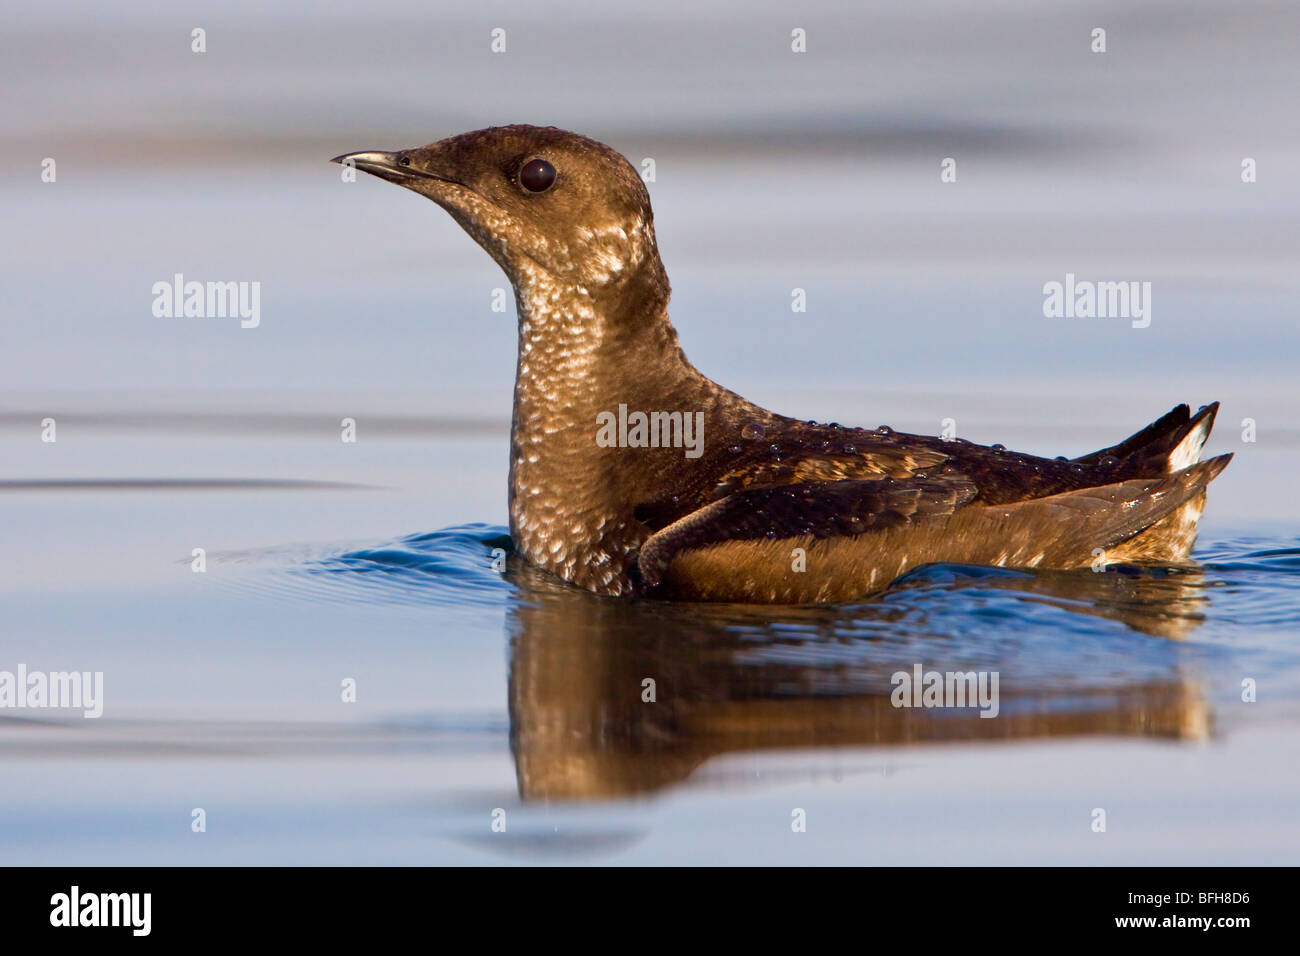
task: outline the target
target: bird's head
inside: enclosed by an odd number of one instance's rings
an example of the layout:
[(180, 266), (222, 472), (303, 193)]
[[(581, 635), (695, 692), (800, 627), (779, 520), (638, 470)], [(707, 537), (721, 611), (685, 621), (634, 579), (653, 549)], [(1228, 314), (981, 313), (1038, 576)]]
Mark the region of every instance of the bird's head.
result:
[(657, 256), (649, 197), (640, 176), (621, 154), (591, 139), (552, 127), (513, 125), (464, 133), (424, 146), (390, 152), (368, 151), (345, 154), (334, 159), (424, 195), (444, 208), (501, 266), (517, 287), (537, 267), (563, 282), (585, 288), (593, 294), (628, 280)]

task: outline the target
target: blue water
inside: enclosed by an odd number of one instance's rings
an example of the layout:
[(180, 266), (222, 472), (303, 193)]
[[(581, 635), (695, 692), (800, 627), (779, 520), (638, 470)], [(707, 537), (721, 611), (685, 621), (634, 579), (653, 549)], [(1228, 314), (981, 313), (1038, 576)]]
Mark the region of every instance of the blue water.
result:
[[(789, 54), (790, 5), (729, 0), (705, 13), (696, 4), (499, 6), (511, 52), (494, 57), (480, 10), (406, 0), (296, 8), (145, 1), (118, 12), (82, 0), (7, 11), (0, 60), (4, 210), (0, 352), (0, 666), (104, 672), (104, 716), (0, 712), (0, 863), (482, 863), (538, 861), (848, 863), (1295, 863), (1300, 856), (1300, 599), (1299, 392), (1295, 386), (1300, 246), (1294, 9), (1194, 2), (1106, 13), (1111, 52), (1087, 51), (1097, 5), (1072, 1), (1039, 11), (938, 0), (858, 11), (826, 0), (800, 6), (810, 52)], [(515, 337), (513, 318), (490, 310), (501, 272), (441, 211), (381, 181), (342, 182), (327, 158), (352, 149), (412, 146), (481, 125), (524, 121), (569, 126), (658, 165), (650, 191), (683, 347), (700, 370), (758, 403), (790, 415), (935, 434), (950, 417), (963, 437), (1050, 456), (1083, 454), (1130, 434), (1179, 402), (1224, 404), (1206, 455), (1236, 454), (1211, 490), (1194, 568), (1068, 574), (943, 566), (918, 569), (873, 600), (834, 609), (685, 606), (603, 599), (562, 586), (508, 556), (500, 573)], [(1153, 283), (1152, 325), (1045, 319), (1041, 288), (1066, 275)], [(261, 325), (154, 317), (150, 288), (174, 275), (263, 283)], [(890, 707), (891, 675), (915, 667), (1000, 673), (1001, 715)], [(957, 158), (958, 182), (939, 184), (939, 160)], [(193, 26), (208, 28), (208, 53), (189, 52)], [(338, 440), (344, 416), (359, 423), (356, 445)], [(57, 159), (57, 182), (40, 181), (41, 158)], [(58, 419), (58, 443), (40, 440), (44, 418)], [(1258, 182), (1240, 180), (1245, 156), (1258, 160)], [(791, 289), (806, 290), (808, 312), (791, 312)], [(793, 809), (807, 810), (807, 833), (790, 831)], [(1090, 829), (1097, 806), (1112, 820), (1104, 835)], [(207, 810), (207, 832), (191, 831), (193, 809)]]
[[(257, 862), (952, 862), (996, 858), (1024, 862), (1289, 861), (1294, 849), (1294, 733), (1300, 706), (1300, 655), (1296, 642), (1300, 549), (1296, 538), (1232, 535), (1205, 540), (1190, 568), (1057, 572), (937, 565), (914, 570), (878, 597), (849, 606), (784, 608), (677, 604), (598, 597), (570, 587), (518, 561), (503, 527), (479, 523), (353, 545), (308, 544), (213, 553), (202, 591), (175, 601), (180, 581), (147, 590), (153, 620), (171, 624), (117, 648), (116, 698), (156, 698), (161, 713), (132, 715), (115, 702), (103, 721), (0, 722), (0, 742), (26, 774), (6, 776), (0, 843), (10, 861)], [(1002, 712), (991, 721), (972, 710), (899, 709), (889, 704), (892, 673), (925, 669), (998, 671)], [(144, 621), (126, 602), (99, 597), (90, 603), (101, 631)], [(360, 703), (341, 707), (335, 696), (339, 673), (359, 677)], [(1093, 806), (1108, 808), (1117, 832), (1099, 839), (1087, 827)], [(792, 807), (811, 815), (806, 841), (789, 839)], [(209, 833), (186, 831), (191, 805), (209, 813)], [(127, 696), (132, 666), (157, 683)], [(1231, 828), (1203, 829), (1207, 813), (1240, 820)], [(63, 628), (47, 613), (43, 630), (57, 648)], [(1242, 701), (1244, 678), (1257, 679), (1259, 702)], [(207, 659), (171, 659), (178, 641)], [(655, 703), (640, 696), (647, 676), (658, 684)], [(506, 833), (491, 830), (495, 813), (506, 814)], [(185, 692), (168, 702), (167, 684)]]
[(774, 696), (799, 696), (798, 687), (819, 688), (816, 695), (889, 693), (889, 675), (918, 661), (947, 670), (997, 669), (1006, 688), (1025, 693), (1030, 704), (1057, 707), (1098, 690), (1115, 691), (1161, 681), (1197, 684), (1213, 700), (1240, 699), (1239, 677), (1267, 668), (1271, 693), (1300, 699), (1300, 648), (1294, 634), (1300, 619), (1300, 545), (1300, 540), (1283, 541), (1244, 536), (1200, 544), (1192, 567), (1158, 568), (1116, 565), (1104, 572), (1021, 570), (942, 564), (914, 569), (877, 597), (851, 605), (786, 608), (612, 600), (571, 588), (509, 556), (510, 539), (504, 527), (470, 524), (314, 558), (236, 585), (267, 589), (302, 600), (414, 605), (429, 614), (505, 612), (507, 638), (513, 643), (589, 641), (591, 657), (630, 651), (652, 658), (656, 646), (680, 665), (682, 656), (705, 659)]

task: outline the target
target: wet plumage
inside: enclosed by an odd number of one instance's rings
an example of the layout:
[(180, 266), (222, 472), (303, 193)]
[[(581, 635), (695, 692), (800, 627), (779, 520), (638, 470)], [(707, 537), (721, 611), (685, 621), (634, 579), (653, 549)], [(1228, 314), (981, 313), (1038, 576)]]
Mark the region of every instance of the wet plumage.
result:
[[(622, 156), (598, 142), (555, 128), (512, 126), (476, 131), (408, 151), (356, 153), (337, 158), (437, 201), (498, 263), (513, 283), (519, 314), (519, 348), (511, 442), (510, 527), (515, 545), (527, 559), (573, 583), (599, 593), (720, 601), (802, 603), (850, 600), (880, 589), (908, 569), (938, 561), (1029, 567), (1077, 568), (1115, 560), (1182, 562), (1190, 552), (1207, 485), (1231, 456), (1197, 462), (1218, 406), (1179, 407), (1119, 444), (1067, 462), (954, 440), (796, 420), (761, 409), (705, 377), (686, 360), (668, 317), (669, 283), (656, 246), (649, 198), (641, 179)], [(597, 421), (617, 408), (703, 416), (703, 446), (698, 458), (685, 457), (680, 446), (605, 446), (597, 441)]]

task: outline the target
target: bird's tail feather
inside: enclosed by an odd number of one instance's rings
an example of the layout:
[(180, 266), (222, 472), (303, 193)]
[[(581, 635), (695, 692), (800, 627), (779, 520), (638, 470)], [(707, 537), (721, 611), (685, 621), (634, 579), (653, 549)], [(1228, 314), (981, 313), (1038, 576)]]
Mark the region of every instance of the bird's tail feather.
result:
[(1211, 430), (1219, 405), (1218, 401), (1201, 408), (1194, 416), (1187, 405), (1179, 405), (1156, 421), (1119, 444), (1075, 459), (1083, 464), (1100, 464), (1109, 458), (1123, 463), (1121, 467), (1124, 473), (1133, 476), (1152, 476), (1176, 473), (1200, 461), (1200, 453)]

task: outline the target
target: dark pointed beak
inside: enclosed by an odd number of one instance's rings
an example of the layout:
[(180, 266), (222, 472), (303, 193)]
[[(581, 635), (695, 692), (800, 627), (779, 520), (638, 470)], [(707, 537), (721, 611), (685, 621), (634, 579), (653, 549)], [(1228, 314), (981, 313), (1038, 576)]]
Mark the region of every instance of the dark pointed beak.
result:
[(393, 182), (399, 182), (420, 176), (407, 166), (402, 165), (402, 154), (382, 151), (359, 151), (334, 157), (331, 162), (348, 165)]
[(458, 180), (427, 168), (427, 163), (413, 164), (410, 151), (387, 152), (381, 151), (361, 151), (334, 157), (331, 162), (347, 164), (385, 180), (414, 189), (435, 199), (439, 198), (442, 189), (434, 184), (443, 183), (462, 185)]

